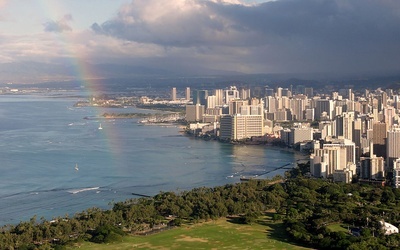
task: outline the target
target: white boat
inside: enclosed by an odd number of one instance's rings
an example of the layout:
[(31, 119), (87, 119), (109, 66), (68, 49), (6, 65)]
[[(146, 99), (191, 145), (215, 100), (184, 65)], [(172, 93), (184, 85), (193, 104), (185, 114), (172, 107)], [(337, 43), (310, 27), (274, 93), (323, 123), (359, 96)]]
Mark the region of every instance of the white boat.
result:
[(77, 171), (79, 171), (78, 164), (76, 164), (74, 169)]
[(101, 122), (99, 125), (99, 129), (98, 127), (99, 130), (103, 129), (101, 125)]

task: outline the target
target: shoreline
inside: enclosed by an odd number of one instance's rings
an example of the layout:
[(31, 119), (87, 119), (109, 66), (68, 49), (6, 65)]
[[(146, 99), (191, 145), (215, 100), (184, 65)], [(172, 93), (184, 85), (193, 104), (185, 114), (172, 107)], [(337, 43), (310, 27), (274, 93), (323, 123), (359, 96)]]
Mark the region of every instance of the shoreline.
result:
[[(227, 143), (232, 145), (243, 146), (250, 146), (263, 147), (275, 150), (283, 151), (287, 152), (292, 153), (296, 156), (296, 160), (297, 161), (302, 160), (306, 160), (304, 158), (309, 157), (309, 154), (307, 153), (296, 150), (293, 148), (277, 146), (273, 145), (270, 143), (265, 143), (259, 142), (261, 143), (255, 143), (252, 141), (248, 142), (244, 142), (236, 143), (219, 141), (218, 138), (214, 138), (214, 137), (207, 139), (190, 134), (186, 132), (183, 133), (187, 136), (205, 141), (216, 141), (219, 143)], [(298, 157), (302, 157), (303, 159), (298, 159), (297, 160)]]

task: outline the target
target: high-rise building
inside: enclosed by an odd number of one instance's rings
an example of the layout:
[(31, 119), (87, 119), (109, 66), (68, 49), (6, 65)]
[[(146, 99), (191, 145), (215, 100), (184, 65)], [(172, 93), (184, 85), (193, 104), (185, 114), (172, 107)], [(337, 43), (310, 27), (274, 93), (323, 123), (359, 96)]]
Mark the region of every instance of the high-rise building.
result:
[(355, 115), (354, 112), (345, 112), (335, 118), (336, 128), (336, 135), (337, 137), (342, 136), (346, 139), (351, 140), (353, 140), (353, 136), (354, 124)]
[(361, 144), (361, 139), (363, 134), (362, 131), (362, 119), (358, 118), (354, 121), (353, 139), (351, 140), (355, 143), (356, 149), (356, 159), (359, 159), (361, 155), (362, 151), (360, 150), (362, 149)]
[(251, 97), (250, 93), (250, 89), (242, 88), (239, 91), (239, 98), (245, 100), (250, 99)]
[(282, 96), (284, 97), (278, 98), (278, 105), (279, 109), (291, 109), (291, 105), (292, 99), (288, 98), (290, 97)]
[(232, 115), (240, 113), (240, 108), (243, 106), (247, 106), (249, 102), (248, 100), (241, 100), (237, 99), (235, 100), (231, 100), (229, 103), (229, 114)]
[(264, 115), (264, 112), (262, 104), (258, 104), (260, 105), (244, 105), (240, 107), (240, 114), (243, 115)]
[(393, 164), (393, 186), (396, 188), (400, 188), (400, 159), (396, 159)]
[(394, 118), (396, 115), (396, 109), (394, 107), (390, 106), (387, 106), (383, 108), (384, 120), (387, 126), (387, 129), (391, 128), (391, 127), (394, 123)]
[(233, 116), (234, 115), (222, 115), (220, 118), (220, 125), (219, 138), (223, 140), (233, 140), (234, 136), (235, 137), (234, 133), (235, 133), (234, 129), (235, 123)]
[(307, 141), (311, 141), (313, 138), (313, 129), (309, 127), (298, 127), (296, 128), (292, 128), (291, 131), (290, 141), (289, 144), (292, 145), (296, 144), (297, 143)]
[(387, 169), (385, 170), (389, 171), (394, 168), (393, 167), (393, 163), (396, 159), (400, 158), (400, 127), (394, 127), (388, 131), (387, 134), (387, 142), (386, 146), (387, 160), (386, 159)]
[(292, 114), (290, 110), (291, 109), (280, 109), (282, 110), (278, 110), (274, 112), (274, 116), (276, 121), (284, 122), (285, 121), (291, 121), (292, 119)]
[(322, 99), (317, 99), (315, 103), (315, 118), (317, 119), (321, 119), (323, 112), (326, 112), (327, 117), (330, 119), (332, 119), (334, 108), (334, 103), (332, 100)]
[(344, 169), (348, 164), (349, 163), (354, 164), (356, 163), (355, 152), (355, 143), (350, 140), (346, 139), (333, 139), (329, 142), (325, 142), (323, 145), (324, 150), (325, 148), (338, 147), (345, 150), (345, 155), (342, 155), (343, 159), (341, 165)]
[(369, 148), (369, 156), (360, 158), (360, 178), (362, 179), (377, 180), (383, 180), (385, 176), (385, 170), (384, 166), (385, 166), (384, 158), (382, 157), (378, 157), (374, 154), (372, 141), (371, 143), (370, 141)]
[(282, 89), (283, 88), (279, 87), (276, 89), (276, 93), (275, 96), (279, 98), (280, 97), (282, 97)]
[(265, 100), (265, 105), (267, 112), (275, 112), (277, 109), (277, 102), (276, 98), (271, 96), (267, 96)]
[(383, 109), (383, 108), (387, 106), (387, 102), (388, 98), (387, 93), (382, 91), (378, 97), (378, 111), (382, 111)]
[(385, 171), (384, 170), (384, 161), (383, 157), (376, 157), (376, 155), (371, 156), (373, 157), (361, 157), (360, 160), (360, 178), (362, 179), (377, 180), (383, 180), (384, 178)]
[(216, 103), (216, 96), (211, 95), (213, 96), (208, 96), (207, 99), (207, 108), (215, 108), (217, 106)]
[(292, 115), (295, 117), (292, 119), (297, 120), (304, 120), (305, 116), (305, 112), (307, 100), (305, 96), (301, 96), (304, 98), (296, 98), (291, 100), (291, 105)]
[(176, 87), (173, 87), (171, 91), (171, 99), (172, 101), (176, 101)]
[(283, 105), (282, 98), (280, 97), (275, 97), (276, 103), (276, 109), (279, 110), (283, 109)]
[(308, 121), (313, 121), (315, 116), (315, 112), (314, 108), (307, 108), (305, 111), (305, 119)]
[(348, 90), (347, 98), (348, 96), (348, 100), (353, 101), (354, 99), (354, 92), (353, 94), (352, 89), (348, 89), (347, 92)]
[(230, 86), (228, 90), (225, 90), (225, 104), (229, 104), (229, 103), (231, 100), (240, 99), (239, 94), (239, 92), (235, 86)]
[(205, 112), (205, 106), (203, 105), (198, 104), (194, 105), (186, 105), (186, 118), (185, 116), (186, 121), (191, 122), (198, 122), (202, 121), (203, 116)]
[(227, 140), (240, 140), (253, 137), (254, 136), (263, 136), (263, 119), (261, 115), (244, 115), (236, 114), (234, 115), (225, 115), (221, 117), (220, 124), (220, 138)]
[(331, 99), (333, 100), (337, 100), (342, 99), (340, 95), (340, 99), (339, 97), (339, 93), (337, 92), (332, 92), (331, 95)]
[(189, 101), (191, 97), (190, 94), (190, 87), (186, 87), (185, 97), (186, 101)]
[(224, 93), (223, 89), (216, 89), (213, 91), (213, 95), (216, 96), (216, 104), (217, 106), (221, 106), (224, 105)]
[(386, 145), (387, 131), (387, 127), (385, 123), (378, 122), (374, 122), (376, 123), (373, 123), (373, 134), (372, 138), (373, 142), (373, 150), (378, 157), (381, 157), (386, 158)]
[(352, 182), (353, 172), (351, 169), (347, 168), (346, 168), (342, 170), (335, 170), (333, 174), (333, 181), (336, 182), (350, 183)]
[(356, 104), (357, 103), (352, 100), (345, 100), (346, 110), (347, 112), (354, 111), (355, 111)]
[(333, 129), (332, 122), (330, 121), (324, 121), (319, 123), (319, 129), (321, 132), (321, 138), (324, 139), (327, 137), (329, 137), (333, 136)]
[(206, 90), (194, 90), (193, 93), (193, 105), (199, 104), (202, 105), (206, 106), (207, 99), (208, 95), (208, 91)]
[[(318, 149), (320, 148), (314, 149), (314, 154), (311, 154), (310, 161), (310, 167), (312, 171), (311, 174), (317, 177), (332, 177), (335, 170), (341, 170), (345, 168), (344, 160), (345, 156), (342, 156), (346, 154), (344, 148), (336, 147), (330, 147), (328, 148)], [(322, 175), (318, 176), (318, 173), (325, 173)], [(326, 169), (320, 169), (325, 165)], [(322, 161), (325, 164), (321, 164)]]
[(317, 178), (327, 178), (327, 172), (328, 164), (327, 159), (329, 158), (328, 155), (329, 154), (321, 155), (311, 154), (310, 157), (310, 171), (311, 175)]
[(222, 107), (216, 107), (214, 108), (207, 108), (206, 110), (206, 114), (208, 115), (217, 116), (221, 116), (222, 114)]

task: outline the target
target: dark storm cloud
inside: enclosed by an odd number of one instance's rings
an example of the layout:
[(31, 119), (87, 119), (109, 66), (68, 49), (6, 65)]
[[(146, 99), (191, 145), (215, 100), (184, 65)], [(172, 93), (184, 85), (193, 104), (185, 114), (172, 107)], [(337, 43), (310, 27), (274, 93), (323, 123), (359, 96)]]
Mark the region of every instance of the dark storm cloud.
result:
[(66, 31), (72, 31), (72, 29), (68, 23), (68, 22), (72, 21), (72, 16), (70, 15), (65, 15), (63, 18), (57, 21), (50, 20), (44, 23), (43, 22), (44, 30), (44, 31), (48, 32), (52, 32), (59, 33)]
[(220, 1), (175, 1), (179, 4), (165, 4), (162, 9), (157, 7), (161, 1), (147, 0), (133, 0), (131, 4), (122, 9), (117, 18), (99, 25), (95, 24), (91, 27), (95, 32), (127, 40), (170, 47), (208, 47), (215, 51), (222, 46), (236, 49), (238, 57), (242, 50), (247, 50), (241, 59), (245, 63), (266, 65), (266, 69), (289, 72), (320, 71), (334, 70), (339, 71), (399, 70), (400, 50), (399, 40), (400, 36), (400, 1), (392, 0), (375, 1), (371, 0), (281, 0), (250, 6), (235, 4), (227, 4)]

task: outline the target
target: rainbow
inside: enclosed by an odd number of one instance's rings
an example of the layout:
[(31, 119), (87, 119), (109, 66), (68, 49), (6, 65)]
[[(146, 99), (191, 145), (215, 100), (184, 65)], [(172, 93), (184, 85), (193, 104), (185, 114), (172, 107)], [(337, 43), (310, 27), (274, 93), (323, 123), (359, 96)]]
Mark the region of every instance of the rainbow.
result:
[[(54, 33), (48, 33), (48, 35), (54, 36), (55, 39), (59, 46), (58, 46), (65, 57), (65, 63), (73, 66), (73, 73), (72, 71), (73, 78), (81, 82), (86, 91), (88, 96), (93, 96), (97, 93), (105, 92), (102, 88), (102, 84), (97, 84), (96, 80), (100, 79), (91, 68), (87, 55), (88, 44), (80, 44), (78, 41), (77, 36), (74, 32), (66, 31), (68, 32)], [(98, 130), (101, 135), (108, 144), (103, 146), (108, 148), (109, 156), (113, 159), (122, 156), (122, 148), (120, 147), (121, 143), (118, 143), (118, 131), (112, 126), (107, 126), (107, 123), (102, 125), (106, 125), (104, 130)], [(41, 0), (39, 3), (44, 12), (49, 14), (49, 20), (56, 20), (65, 15), (65, 8), (63, 1), (45, 0)], [(98, 117), (102, 115), (102, 110), (100, 107), (97, 112)]]

